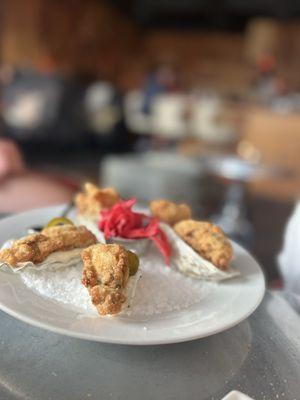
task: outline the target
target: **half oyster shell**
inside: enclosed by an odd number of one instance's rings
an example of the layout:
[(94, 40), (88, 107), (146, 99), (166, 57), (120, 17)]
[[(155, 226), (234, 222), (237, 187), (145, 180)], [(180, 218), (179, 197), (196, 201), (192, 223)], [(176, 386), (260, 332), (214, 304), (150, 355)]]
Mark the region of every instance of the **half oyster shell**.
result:
[(126, 287), (125, 292), (126, 300), (124, 304), (122, 306), (120, 313), (116, 314), (116, 316), (121, 315), (130, 315), (132, 306), (134, 301), (134, 298), (136, 290), (138, 283), (142, 276), (142, 274), (139, 268), (135, 275), (129, 277)]
[(93, 218), (83, 215), (77, 215), (76, 218), (76, 224), (85, 226), (88, 230), (94, 234), (99, 243), (106, 243), (106, 241), (104, 237), (104, 234), (98, 229), (98, 225), (97, 220), (94, 220)]
[(193, 248), (183, 241), (169, 225), (161, 223), (161, 229), (164, 231), (168, 238), (172, 247), (172, 259), (174, 263), (181, 272), (185, 274), (198, 279), (214, 281), (220, 281), (232, 278), (240, 275), (240, 271), (230, 268), (224, 272), (193, 250)]
[[(46, 268), (51, 268), (53, 269), (63, 267), (70, 267), (77, 264), (81, 262), (81, 254), (82, 248), (77, 248), (72, 250), (62, 251), (58, 251), (51, 254), (42, 262), (38, 264), (34, 264), (33, 262), (21, 262), (17, 264), (13, 267), (5, 262), (0, 262), (0, 268), (6, 270), (15, 272), (19, 272), (25, 268), (30, 268), (42, 270)], [(7, 248), (9, 243), (13, 241), (9, 241), (5, 242), (2, 248)]]

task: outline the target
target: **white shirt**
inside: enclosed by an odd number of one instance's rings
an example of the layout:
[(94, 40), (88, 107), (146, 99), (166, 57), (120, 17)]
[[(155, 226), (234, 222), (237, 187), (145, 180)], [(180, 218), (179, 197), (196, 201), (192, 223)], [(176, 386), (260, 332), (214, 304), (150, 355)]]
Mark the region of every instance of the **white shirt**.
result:
[(300, 202), (298, 202), (287, 224), (284, 235), (283, 247), (278, 259), (280, 269), (285, 285), (285, 293), (288, 299), (295, 308), (300, 312)]

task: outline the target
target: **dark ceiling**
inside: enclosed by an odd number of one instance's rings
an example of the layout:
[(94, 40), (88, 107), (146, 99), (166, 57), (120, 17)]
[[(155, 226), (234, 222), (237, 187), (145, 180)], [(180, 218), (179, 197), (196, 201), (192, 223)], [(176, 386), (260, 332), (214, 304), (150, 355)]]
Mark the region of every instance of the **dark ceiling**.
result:
[(243, 29), (248, 20), (257, 16), (268, 16), (283, 20), (300, 17), (300, 1), (296, 0), (222, 0), (215, 1), (209, 0), (113, 0), (122, 10), (133, 17), (137, 23), (143, 26), (177, 27), (186, 28), (204, 28), (238, 30)]

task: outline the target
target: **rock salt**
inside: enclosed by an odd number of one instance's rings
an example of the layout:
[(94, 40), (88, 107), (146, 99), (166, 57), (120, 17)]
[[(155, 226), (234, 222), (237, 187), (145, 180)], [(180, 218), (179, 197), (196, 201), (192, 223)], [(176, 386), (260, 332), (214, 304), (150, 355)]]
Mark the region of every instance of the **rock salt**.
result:
[[(155, 316), (168, 313), (177, 312), (188, 308), (197, 303), (199, 303), (213, 292), (218, 285), (215, 283), (196, 280), (186, 276), (181, 273), (173, 266), (169, 267), (164, 265), (163, 260), (152, 246), (146, 255), (142, 257), (140, 261), (142, 276), (138, 283), (134, 299), (129, 311), (130, 318), (137, 316)], [(79, 314), (97, 315), (96, 311), (90, 300), (88, 292), (81, 282), (82, 264), (70, 267), (63, 267), (55, 270), (50, 268), (42, 271), (32, 269), (24, 270), (20, 274), (24, 283), (29, 287), (43, 296), (63, 304), (73, 309), (77, 310)]]

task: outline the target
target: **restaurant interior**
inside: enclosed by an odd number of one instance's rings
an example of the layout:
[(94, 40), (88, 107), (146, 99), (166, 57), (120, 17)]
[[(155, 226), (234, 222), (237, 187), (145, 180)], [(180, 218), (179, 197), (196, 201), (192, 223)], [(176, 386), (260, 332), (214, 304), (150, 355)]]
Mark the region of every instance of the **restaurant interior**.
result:
[(277, 258), (282, 248), (285, 228), (300, 192), (300, 41), (300, 5), (292, 0), (268, 2), (222, 1), (217, 4), (204, 0), (175, 1), (137, 0), (67, 0), (59, 1), (37, 0), (2, 0), (0, 12), (0, 83), (1, 87), (0, 196), (0, 212), (4, 215), (29, 209), (69, 201), (85, 181), (116, 187), (124, 198), (136, 196), (141, 205), (154, 198), (164, 198), (189, 203), (197, 218), (214, 220), (231, 237), (251, 251), (263, 267), (269, 287), (282, 288)]
[(0, 0), (0, 400), (300, 400), (300, 1), (289, 0)]

